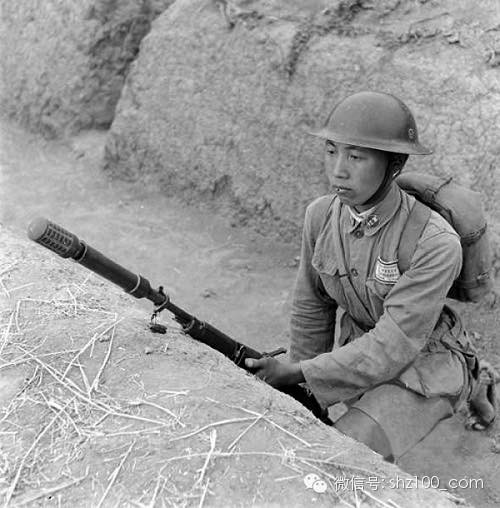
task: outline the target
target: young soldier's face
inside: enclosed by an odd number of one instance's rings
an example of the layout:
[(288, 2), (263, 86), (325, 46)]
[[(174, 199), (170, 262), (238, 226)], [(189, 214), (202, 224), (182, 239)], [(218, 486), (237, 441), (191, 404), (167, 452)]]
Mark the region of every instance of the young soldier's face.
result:
[(384, 180), (385, 172), (389, 162), (389, 153), (373, 149), (338, 143), (327, 140), (325, 147), (325, 169), (333, 192), (338, 195), (341, 202), (355, 208), (358, 212), (369, 208), (374, 205), (364, 206), (362, 205), (375, 193)]

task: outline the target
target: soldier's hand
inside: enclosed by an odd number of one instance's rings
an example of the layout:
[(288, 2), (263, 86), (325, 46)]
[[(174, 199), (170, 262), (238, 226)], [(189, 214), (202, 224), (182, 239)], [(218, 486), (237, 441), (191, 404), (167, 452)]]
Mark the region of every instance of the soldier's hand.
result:
[(271, 357), (264, 357), (260, 359), (245, 359), (245, 365), (253, 371), (256, 376), (276, 388), (300, 383), (305, 381), (301, 368), (299, 363), (282, 362)]

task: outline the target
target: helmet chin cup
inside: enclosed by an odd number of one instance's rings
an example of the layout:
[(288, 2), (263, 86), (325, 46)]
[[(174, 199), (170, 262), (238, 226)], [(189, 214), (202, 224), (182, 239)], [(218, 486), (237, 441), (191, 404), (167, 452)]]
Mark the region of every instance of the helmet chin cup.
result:
[(433, 152), (420, 143), (415, 120), (409, 108), (398, 98), (388, 93), (369, 91), (362, 91), (349, 96), (338, 103), (331, 112), (324, 127), (316, 131), (309, 132), (311, 135), (334, 142), (384, 151), (403, 154), (426, 155)]

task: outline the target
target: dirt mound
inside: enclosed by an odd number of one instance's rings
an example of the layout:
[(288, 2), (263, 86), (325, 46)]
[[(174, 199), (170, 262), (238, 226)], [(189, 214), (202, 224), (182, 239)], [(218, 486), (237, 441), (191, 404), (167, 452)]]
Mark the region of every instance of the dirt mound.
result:
[(347, 94), (363, 89), (385, 90), (402, 97), (415, 112), (423, 141), (434, 149), (434, 156), (412, 158), (408, 168), (455, 176), (459, 182), (484, 192), (486, 208), (498, 225), (499, 173), (495, 162), (500, 152), (497, 130), (500, 111), (499, 90), (500, 15), (495, 1), (482, 2), (480, 7), (472, 0), (433, 2), (388, 0), (377, 2), (355, 0), (331, 2), (195, 0), (178, 1), (159, 17), (143, 45), (123, 91), (107, 144), (106, 169), (114, 175), (150, 185), (192, 201), (201, 199), (215, 202), (231, 216), (234, 223), (256, 225), (262, 233), (278, 232), (284, 239), (294, 238), (300, 229), (305, 205), (328, 188), (322, 168), (321, 143), (305, 134), (309, 129), (323, 124), (332, 105)]
[(149, 32), (152, 20), (170, 5), (174, 0), (120, 0), (83, 0), (78, 2), (55, 0), (20, 2), (2, 0), (0, 4), (2, 29), (0, 35), (2, 85), (0, 97), (3, 111), (34, 131), (40, 132), (48, 137), (59, 136), (92, 127), (107, 128), (113, 120), (114, 112), (129, 66), (136, 56), (141, 39)]
[[(332, 506), (342, 500), (364, 506), (387, 506), (391, 499), (398, 506), (454, 506), (443, 493), (427, 488), (404, 488), (405, 472), (382, 461), (378, 455), (318, 422), (298, 403), (243, 372), (219, 354), (181, 334), (171, 320), (167, 336), (152, 335), (146, 327), (147, 319), (125, 294), (73, 264), (64, 261), (3, 229), (0, 234), (3, 247), (0, 258), (2, 339), (0, 344), (1, 434), (0, 492), (5, 506), (57, 501), (64, 506), (125, 506), (171, 504), (189, 506), (305, 506), (313, 502), (318, 506)], [(317, 474), (327, 492), (320, 492), (303, 484), (307, 474)]]

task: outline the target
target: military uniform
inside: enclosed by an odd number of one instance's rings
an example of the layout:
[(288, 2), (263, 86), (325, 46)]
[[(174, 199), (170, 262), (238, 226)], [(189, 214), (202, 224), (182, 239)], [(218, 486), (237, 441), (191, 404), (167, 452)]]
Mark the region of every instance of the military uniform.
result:
[(307, 207), (303, 232), (301, 259), (293, 297), (290, 360), (299, 363), (307, 383), (323, 408), (339, 402), (352, 403), (379, 423), (385, 431), (397, 458), (422, 438), (468, 396), (470, 389), (470, 367), (475, 361), (474, 353), (458, 318), (445, 304), (446, 295), (461, 268), (462, 256), (459, 236), (439, 214), (433, 212), (419, 240), (409, 268), (401, 275), (398, 264), (398, 248), (400, 239), (415, 199), (392, 183), (388, 193), (361, 223), (337, 197), (325, 196), (317, 199)]

